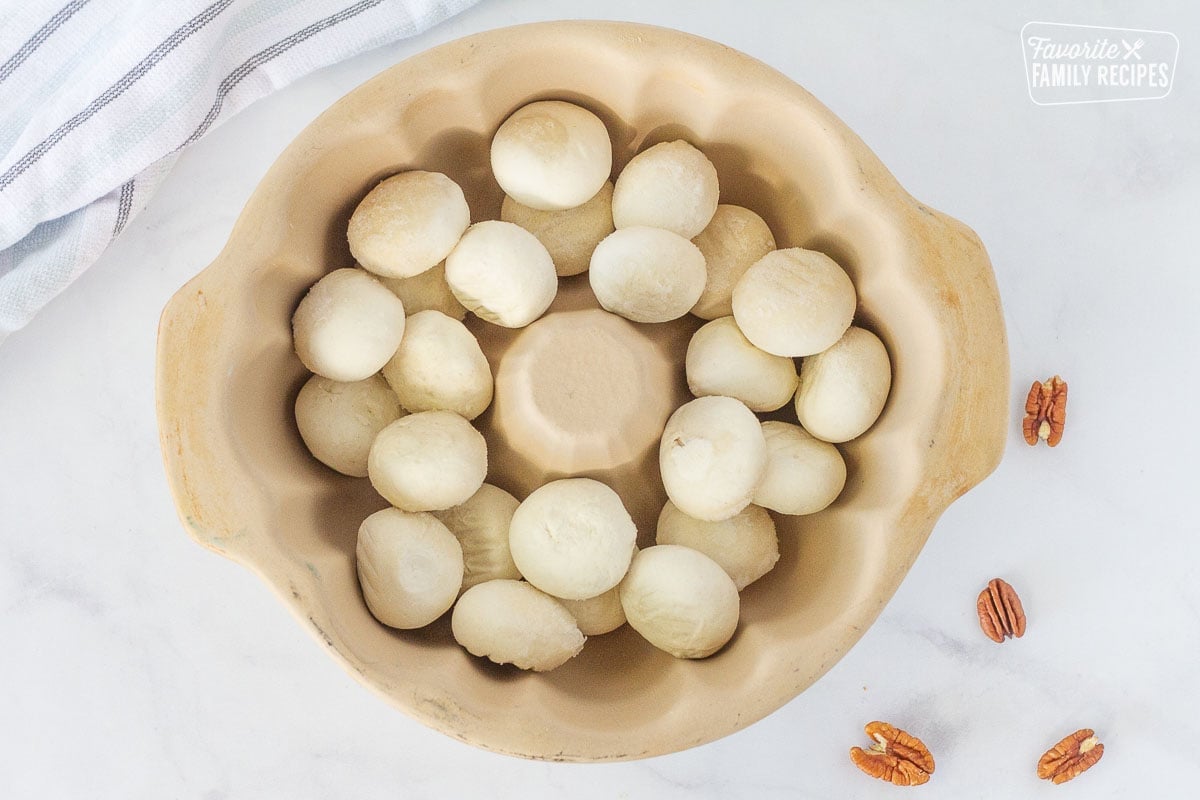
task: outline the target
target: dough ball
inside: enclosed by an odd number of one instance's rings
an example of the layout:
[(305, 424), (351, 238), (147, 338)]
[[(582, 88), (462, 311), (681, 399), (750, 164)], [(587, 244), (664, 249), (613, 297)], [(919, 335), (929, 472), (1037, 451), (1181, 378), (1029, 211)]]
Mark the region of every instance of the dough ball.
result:
[(448, 255), (470, 223), (470, 211), (461, 188), (441, 172), (409, 171), (385, 179), (367, 194), (351, 216), (347, 236), (352, 255), (366, 269), (381, 276), (399, 278), (412, 277), (433, 267)]
[(593, 636), (606, 634), (618, 628), (627, 621), (620, 601), (619, 586), (613, 588), (595, 597), (579, 600), (560, 600), (561, 604), (572, 614), (581, 632), (586, 636)]
[(802, 360), (799, 386), (795, 400), (797, 417), (806, 430), (814, 436), (827, 442), (840, 443), (856, 438), (872, 426), (882, 411), (891, 387), (891, 365), (885, 346), (872, 332), (852, 326), (831, 348)]
[(408, 511), (444, 510), (465, 502), (481, 487), (487, 471), (486, 443), (482, 435), (460, 416), (448, 411), (426, 411), (405, 416), (385, 427), (377, 436), (369, 452), (368, 475), (376, 491), (396, 507)]
[(400, 300), (375, 279), (361, 270), (344, 268), (329, 273), (312, 286), (295, 311), (292, 321), (295, 350), (301, 361), (310, 371), (332, 380), (347, 382), (363, 380), (376, 373), (392, 356), (400, 342), (405, 328), (404, 308)]
[(295, 416), (300, 435), (310, 452), (322, 463), (343, 474), (355, 477), (366, 477), (368, 453), (376, 435), (386, 426), (405, 414), (395, 395), (380, 376), (374, 375), (362, 381), (344, 383), (313, 375), (301, 389), (295, 402)]
[(549, 253), (533, 234), (512, 223), (493, 220), (478, 223), (467, 230), (446, 261), (446, 277), (455, 296), (461, 304), (484, 320), (508, 328), (524, 327), (542, 315), (553, 301), (557, 292), (557, 274)]
[(485, 483), (464, 503), (446, 510), (432, 512), (458, 539), (463, 551), (464, 565), (463, 588), (466, 589), (483, 582), (496, 579), (519, 579), (521, 575), (512, 559), (509, 548), (509, 530), (512, 517), (518, 505), (516, 498), (498, 487)]
[(856, 293), (849, 275), (824, 253), (798, 248), (771, 251), (751, 266), (736, 284), (733, 294), (733, 314), (744, 335), (759, 348), (773, 354), (788, 357), (805, 356), (820, 352), (835, 343), (851, 323), (856, 308)]
[(668, 500), (661, 513), (657, 525), (656, 543), (660, 545), (678, 545), (691, 548), (705, 554), (722, 567), (733, 581), (739, 591), (771, 570), (779, 559), (779, 548), (775, 525), (767, 511), (757, 505), (750, 505), (729, 519), (710, 523), (687, 516)]
[(359, 581), (369, 610), (382, 623), (394, 628), (409, 629), (422, 627), (434, 621), (452, 606), (459, 592), (463, 575), (463, 555), (458, 541), (442, 523), (428, 513), (409, 513), (390, 507), (370, 515), (359, 528), (356, 551)]
[(728, 519), (747, 506), (765, 471), (767, 460), (766, 445), (758, 419), (741, 401), (729, 397), (713, 396), (696, 399), (683, 405), (668, 419), (661, 441), (659, 455), (661, 475), (668, 497), (680, 510), (697, 519), (712, 521)]
[(613, 184), (606, 181), (596, 195), (579, 207), (560, 211), (542, 211), (523, 205), (511, 197), (505, 196), (501, 210), (501, 220), (516, 224), (532, 233), (545, 247), (552, 258), (558, 275), (564, 277), (582, 273), (588, 269), (591, 255), (598, 243), (614, 230), (611, 204)]
[(709, 322), (695, 332), (686, 350), (685, 367), (688, 384), (693, 396), (723, 395), (741, 400), (754, 412), (772, 411), (782, 407), (792, 399), (798, 383), (797, 371), (792, 359), (773, 355), (758, 349), (746, 339), (730, 315)]
[(610, 175), (612, 167), (611, 141), (604, 123), (593, 113), (577, 105), (559, 101), (539, 101), (524, 106), (509, 116), (496, 132), (491, 145), (491, 164), (494, 175), (504, 192), (526, 206), (543, 211), (570, 209), (585, 203), (597, 193)]
[(674, 320), (686, 314), (703, 290), (706, 278), (704, 259), (698, 248), (685, 238), (666, 230), (647, 227), (629, 227), (614, 232), (602, 240), (591, 255), (589, 278), (592, 289), (602, 308), (635, 322), (652, 323)]
[(456, 320), (463, 320), (467, 311), (455, 298), (445, 278), (445, 266), (442, 262), (432, 268), (415, 276), (404, 278), (380, 278), (380, 282), (402, 301), (407, 315), (412, 315), (427, 310), (437, 310)]
[(706, 287), (691, 313), (703, 319), (711, 320), (732, 314), (732, 297), (734, 286), (750, 266), (776, 248), (775, 240), (765, 221), (756, 213), (740, 206), (720, 204), (708, 226), (692, 240), (705, 257), (707, 272)]
[(519, 668), (546, 671), (556, 668), (580, 652), (585, 640), (570, 613), (555, 599), (522, 581), (501, 579), (480, 583), (464, 592), (455, 607), (451, 620), (452, 632), (456, 641), (473, 655), (487, 658), (498, 664), (512, 664)]
[(636, 527), (616, 492), (599, 481), (585, 478), (569, 478), (550, 482), (531, 493), (519, 506), (512, 519), (509, 542), (513, 559), (521, 573), (532, 585), (554, 596), (566, 599), (586, 599), (602, 593), (616, 585), (625, 574), (636, 545)]
[(653, 645), (679, 658), (703, 658), (715, 653), (731, 638), (736, 628), (740, 611), (738, 589), (727, 573), (708, 556), (694, 549), (677, 545), (657, 545), (642, 550), (635, 555), (627, 575), (620, 585), (621, 602), (630, 625)]
[(438, 311), (427, 310), (408, 317), (405, 334), (394, 356), (383, 368), (383, 376), (394, 391), (402, 406), (410, 412), (449, 410), (471, 421), (490, 405), (493, 394), (493, 378), (490, 367), (476, 339), (462, 322), (453, 319)]
[(701, 233), (712, 219), (718, 204), (719, 187), (716, 169), (703, 153), (684, 140), (657, 144), (633, 157), (622, 171), (615, 183), (613, 201), (613, 218), (617, 230), (640, 225), (670, 230), (688, 240)]
[(815, 513), (829, 506), (841, 492), (845, 484), (847, 473), (843, 457), (835, 446), (815, 438), (798, 425), (778, 421), (768, 421), (761, 425), (767, 445), (768, 462), (765, 474), (753, 497), (755, 504), (783, 514), (800, 515)]

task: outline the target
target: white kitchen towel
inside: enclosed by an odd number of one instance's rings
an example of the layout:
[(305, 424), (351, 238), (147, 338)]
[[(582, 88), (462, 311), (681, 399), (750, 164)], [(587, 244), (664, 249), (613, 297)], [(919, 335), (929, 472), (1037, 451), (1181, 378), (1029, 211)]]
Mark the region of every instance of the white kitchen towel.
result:
[(145, 204), (181, 150), (250, 103), (316, 69), (419, 32), (473, 4), (474, 0), (59, 0), (0, 0), (0, 343), (89, 266)]

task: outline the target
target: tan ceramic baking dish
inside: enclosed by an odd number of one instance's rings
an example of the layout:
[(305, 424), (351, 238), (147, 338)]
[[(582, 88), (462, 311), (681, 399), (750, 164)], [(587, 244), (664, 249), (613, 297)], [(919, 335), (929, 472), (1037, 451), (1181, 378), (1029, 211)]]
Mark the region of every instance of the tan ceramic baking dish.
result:
[[(157, 360), (157, 406), (166, 471), (185, 528), (196, 541), (251, 568), (269, 584), (325, 649), (360, 681), (413, 717), (462, 741), (521, 757), (581, 761), (631, 759), (675, 751), (722, 737), (771, 713), (814, 682), (863, 634), (895, 591), (946, 506), (985, 477), (999, 461), (1005, 440), (1008, 370), (1005, 334), (995, 281), (983, 246), (968, 227), (912, 199), (857, 136), (806, 91), (759, 61), (721, 45), (675, 31), (623, 23), (559, 22), (491, 31), (443, 45), (395, 66), (350, 93), (310, 125), (283, 153), (251, 197), (219, 258), (173, 297), (162, 315)], [(860, 295), (858, 321), (881, 335), (894, 362), (894, 386), (885, 412), (871, 431), (843, 448), (851, 471), (847, 489), (831, 508), (812, 517), (778, 519), (783, 557), (774, 571), (745, 591), (739, 630), (728, 647), (705, 661), (678, 661), (651, 648), (628, 628), (589, 642), (582, 655), (550, 674), (527, 674), (474, 659), (453, 643), (446, 619), (418, 632), (389, 631), (370, 616), (358, 590), (354, 560), (355, 532), (362, 517), (385, 505), (366, 482), (335, 475), (307, 455), (293, 423), (292, 404), (306, 374), (291, 349), (289, 318), (307, 287), (326, 271), (352, 263), (343, 234), (355, 203), (383, 176), (412, 167), (443, 171), (464, 186), (475, 220), (497, 217), (501, 195), (488, 170), (488, 143), (500, 120), (527, 101), (551, 98), (578, 101), (603, 117), (614, 139), (614, 173), (645, 144), (683, 136), (702, 148), (720, 171), (722, 201), (745, 205), (765, 216), (781, 246), (803, 246), (827, 251), (851, 273)], [(664, 495), (653, 473), (644, 483), (641, 504), (653, 510)], [(490, 480), (521, 491), (521, 481), (494, 464)]]

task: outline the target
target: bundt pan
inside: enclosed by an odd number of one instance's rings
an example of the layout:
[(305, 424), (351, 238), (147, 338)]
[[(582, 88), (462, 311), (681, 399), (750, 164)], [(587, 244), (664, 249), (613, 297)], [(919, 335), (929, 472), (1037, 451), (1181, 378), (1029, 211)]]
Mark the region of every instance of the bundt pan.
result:
[[(998, 293), (985, 249), (970, 229), (912, 199), (858, 137), (799, 85), (754, 59), (716, 43), (671, 30), (624, 23), (555, 21), (486, 32), (434, 48), (393, 67), (348, 94), (303, 131), (279, 158), (251, 197), (218, 259), (173, 296), (161, 318), (157, 359), (157, 405), (166, 472), (183, 523), (194, 540), (252, 569), (273, 588), (320, 645), (361, 682), (412, 717), (466, 743), (530, 758), (576, 761), (633, 759), (676, 751), (723, 737), (769, 714), (813, 684), (871, 625), (912, 564), (944, 508), (995, 469), (1004, 447), (1008, 388), (1007, 348)], [(879, 334), (891, 354), (895, 379), (887, 407), (870, 432), (842, 447), (850, 472), (845, 492), (829, 509), (808, 517), (777, 517), (782, 555), (776, 569), (744, 591), (739, 631), (721, 652), (703, 661), (679, 661), (653, 648), (627, 627), (589, 641), (579, 656), (549, 674), (525, 673), (472, 657), (453, 642), (447, 616), (424, 630), (391, 631), (369, 615), (355, 575), (355, 535), (362, 518), (386, 505), (367, 482), (335, 474), (308, 455), (295, 427), (292, 404), (307, 374), (291, 348), (290, 317), (307, 288), (328, 270), (353, 264), (344, 235), (352, 209), (385, 176), (407, 169), (441, 170), (463, 186), (475, 221), (498, 217), (502, 196), (487, 163), (491, 135), (508, 113), (538, 98), (579, 102), (605, 120), (614, 141), (614, 176), (636, 152), (655, 142), (684, 138), (702, 149), (719, 170), (722, 202), (747, 206), (764, 216), (781, 247), (801, 246), (826, 252), (848, 270), (859, 292), (857, 323)], [(648, 545), (664, 495), (654, 452), (667, 413), (687, 398), (682, 365), (687, 338), (701, 321), (633, 326), (597, 311), (584, 276), (562, 279), (558, 299), (541, 325), (515, 333), (468, 318), (498, 376), (496, 404), (477, 421), (488, 437), (491, 481), (521, 497), (549, 478), (581, 473), (606, 481), (621, 493)], [(622, 380), (596, 382), (590, 363)]]

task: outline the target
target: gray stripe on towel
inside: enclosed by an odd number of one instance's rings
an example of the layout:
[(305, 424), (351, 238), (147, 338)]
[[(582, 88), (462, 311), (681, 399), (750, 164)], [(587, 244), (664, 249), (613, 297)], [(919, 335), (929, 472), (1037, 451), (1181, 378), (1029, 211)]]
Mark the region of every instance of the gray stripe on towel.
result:
[(210, 23), (232, 4), (234, 0), (218, 0), (176, 30), (120, 79), (106, 90), (85, 108), (70, 118), (39, 144), (29, 151), (0, 176), (0, 190), (4, 189), (75, 129), (85, 122), (122, 94), (187, 39)]
[(118, 214), (115, 222), (112, 236), (114, 238), (119, 235), (128, 221), (131, 209), (136, 179), (132, 178), (122, 185), (119, 199)]
[(73, 0), (57, 12), (0, 67), (0, 83), (5, 80), (25, 61), (60, 27), (80, 9), (91, 0)]
[(195, 142), (204, 135), (217, 119), (227, 96), (237, 84), (259, 66), (282, 54), (296, 45), (327, 29), (335, 26), (381, 4), (384, 0), (362, 0), (362, 1), (326, 18), (319, 20), (260, 51), (249, 58), (223, 79), (219, 86), (213, 103), (204, 119), (197, 128), (176, 150), (181, 149)]

